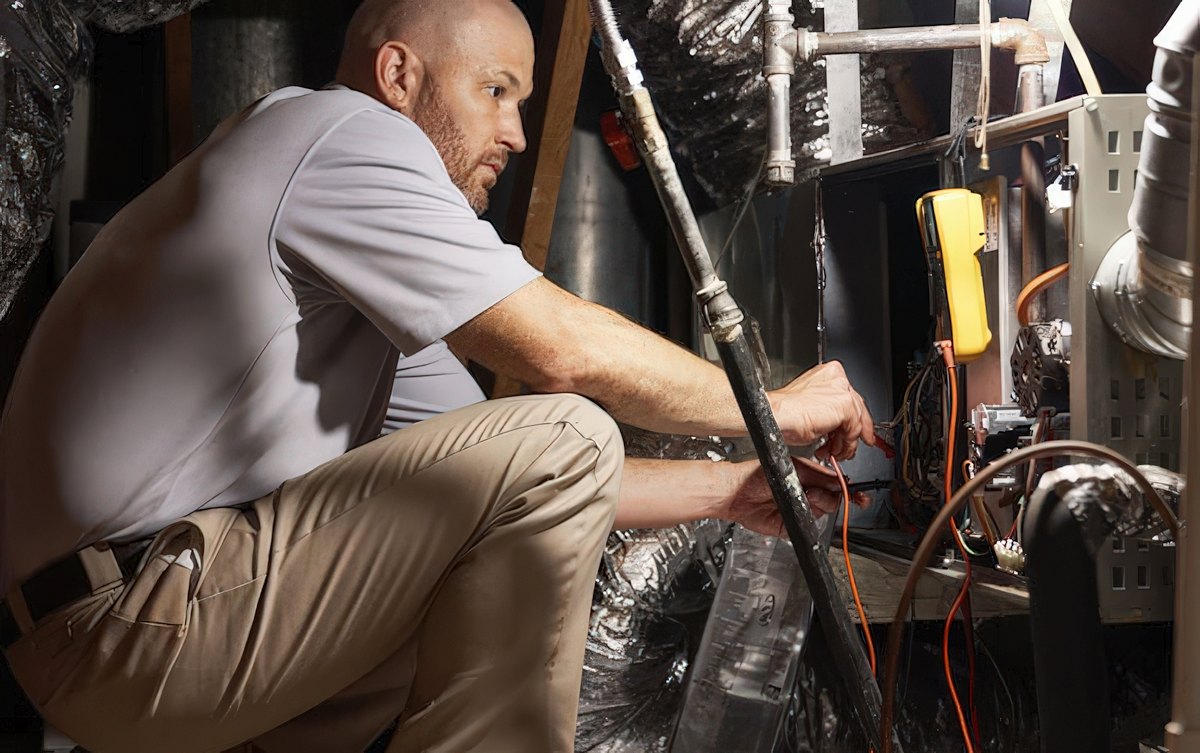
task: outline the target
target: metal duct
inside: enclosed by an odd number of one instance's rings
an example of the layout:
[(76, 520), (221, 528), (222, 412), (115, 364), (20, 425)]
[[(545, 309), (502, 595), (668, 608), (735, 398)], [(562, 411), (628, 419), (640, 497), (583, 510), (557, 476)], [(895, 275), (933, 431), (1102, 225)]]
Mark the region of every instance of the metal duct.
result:
[(590, 54), (582, 82), (579, 106), (563, 171), (545, 271), (548, 278), (581, 297), (614, 309), (660, 332), (666, 331), (666, 259), (670, 252), (667, 226), (646, 171), (622, 172), (597, 128), (603, 112), (615, 108), (612, 90), (597, 56)]
[(1200, 45), (1200, 0), (1184, 0), (1155, 40), (1157, 47), (1153, 81), (1147, 89), (1150, 113), (1145, 122), (1134, 198), (1129, 214), (1130, 233), (1121, 236), (1109, 251), (1096, 275), (1099, 307), (1105, 320), (1126, 343), (1150, 353), (1181, 360), (1186, 356), (1192, 322), (1191, 299), (1193, 268), (1186, 255), (1189, 155), (1191, 136), (1192, 61)]
[(346, 26), (357, 3), (339, 3), (334, 0), (300, 4), (292, 0), (224, 0), (209, 5), (192, 15), (193, 79), (192, 104), (195, 142), (204, 139), (220, 121), (273, 90), (288, 85), (300, 85), (315, 88), (332, 81)]

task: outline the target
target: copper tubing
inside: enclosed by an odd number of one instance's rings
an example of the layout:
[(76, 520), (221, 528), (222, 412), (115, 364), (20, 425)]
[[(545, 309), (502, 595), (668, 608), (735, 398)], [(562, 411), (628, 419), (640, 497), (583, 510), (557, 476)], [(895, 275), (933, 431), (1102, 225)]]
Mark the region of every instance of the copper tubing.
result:
[(1023, 287), (1016, 298), (1016, 312), (1018, 323), (1023, 327), (1030, 325), (1030, 309), (1035, 298), (1053, 283), (1065, 277), (1069, 270), (1069, 263), (1062, 263), (1039, 274)]
[(919, 577), (927, 566), (946, 526), (974, 494), (982, 490), (985, 484), (1006, 468), (1038, 458), (1065, 455), (1085, 455), (1109, 462), (1129, 474), (1167, 525), (1174, 537), (1180, 537), (1181, 523), (1145, 477), (1127, 459), (1115, 452), (1099, 445), (1080, 441), (1058, 440), (1020, 449), (989, 465), (959, 489), (930, 524), (916, 551), (887, 636), (883, 673), (880, 679), (883, 695), (881, 726), (882, 753), (892, 753), (890, 732), (895, 709), (895, 698), (904, 623), (912, 602)]

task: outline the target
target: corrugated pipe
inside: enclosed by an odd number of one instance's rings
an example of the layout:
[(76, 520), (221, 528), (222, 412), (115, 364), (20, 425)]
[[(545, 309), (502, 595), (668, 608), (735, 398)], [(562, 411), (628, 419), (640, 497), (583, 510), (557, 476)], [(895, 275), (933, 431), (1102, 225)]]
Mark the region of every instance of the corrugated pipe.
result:
[(1129, 213), (1130, 233), (1116, 241), (1097, 274), (1096, 285), (1104, 318), (1126, 343), (1150, 353), (1181, 360), (1186, 356), (1192, 321), (1191, 302), (1193, 269), (1186, 252), (1189, 158), (1191, 135), (1191, 99), (1193, 59), (1200, 45), (1200, 0), (1184, 0), (1155, 40), (1157, 47), (1153, 79), (1147, 90), (1150, 113), (1145, 122), (1134, 197)]

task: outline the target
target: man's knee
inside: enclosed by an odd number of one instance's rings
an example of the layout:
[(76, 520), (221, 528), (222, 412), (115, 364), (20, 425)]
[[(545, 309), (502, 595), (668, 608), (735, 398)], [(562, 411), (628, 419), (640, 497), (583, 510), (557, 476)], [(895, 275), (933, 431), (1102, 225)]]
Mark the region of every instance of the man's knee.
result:
[(580, 461), (592, 466), (594, 478), (598, 485), (594, 502), (615, 509), (624, 459), (624, 444), (618, 426), (611, 416), (590, 399), (574, 394), (565, 393), (560, 394), (529, 396), (517, 399), (530, 401), (535, 404), (534, 410), (542, 414), (542, 421), (566, 426), (571, 434), (594, 446), (596, 453), (578, 457)]
[(623, 441), (618, 426), (612, 417), (598, 405), (589, 399), (575, 394), (565, 393), (561, 394), (537, 396), (554, 404), (558, 419), (570, 424), (583, 436), (595, 442), (602, 452), (622, 456), (624, 450)]

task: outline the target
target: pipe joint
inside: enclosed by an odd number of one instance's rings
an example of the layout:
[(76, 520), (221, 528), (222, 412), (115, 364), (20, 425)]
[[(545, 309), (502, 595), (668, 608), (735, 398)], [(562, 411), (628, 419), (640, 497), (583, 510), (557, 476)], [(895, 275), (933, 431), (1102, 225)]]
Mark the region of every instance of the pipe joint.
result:
[(763, 71), (764, 75), (786, 74), (790, 75), (794, 72), (797, 54), (797, 32), (793, 25), (793, 17), (787, 5), (783, 5), (784, 11), (780, 13), (776, 3), (772, 2), (771, 9), (764, 18), (764, 62)]
[(1018, 66), (1031, 65), (1044, 65), (1050, 62), (1050, 56), (1045, 37), (1025, 19), (1001, 18), (998, 23), (992, 24), (992, 45), (997, 48), (1014, 51), (1014, 61)]

